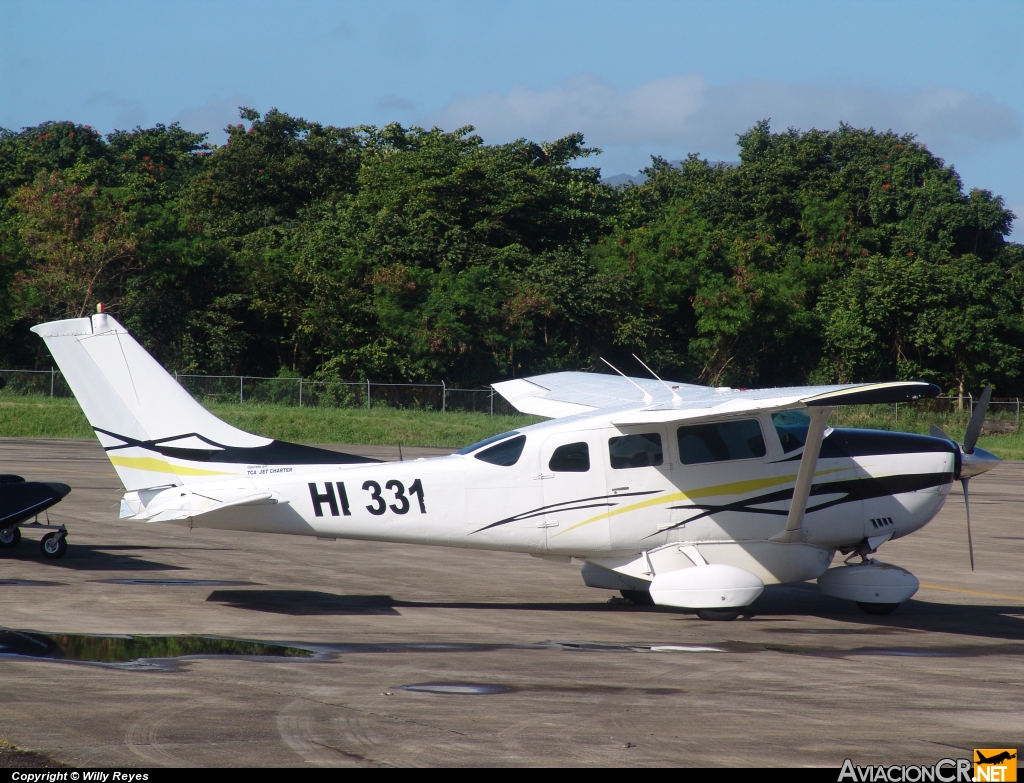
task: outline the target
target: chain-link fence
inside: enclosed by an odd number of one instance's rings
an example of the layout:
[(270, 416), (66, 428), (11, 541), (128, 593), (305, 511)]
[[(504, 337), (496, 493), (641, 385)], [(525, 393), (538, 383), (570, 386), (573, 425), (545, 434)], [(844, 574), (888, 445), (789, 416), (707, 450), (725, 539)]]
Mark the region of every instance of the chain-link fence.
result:
[(24, 396), (42, 396), (63, 398), (74, 397), (70, 389), (59, 370), (12, 370), (0, 369), (0, 376), (7, 382), (2, 392), (7, 395)]
[[(830, 417), (829, 424), (836, 427), (853, 427), (926, 431), (933, 424), (947, 430), (964, 429), (974, 412), (975, 399), (969, 395), (964, 397), (943, 396), (906, 403), (869, 405), (839, 406)], [(984, 432), (993, 433), (1017, 432), (1020, 422), (1020, 399), (1015, 398), (992, 398), (986, 411)]]
[[(491, 388), (464, 389), (440, 384), (378, 383), (370, 381), (356, 382), (322, 382), (296, 378), (175, 374), (176, 380), (200, 403), (263, 403), (297, 407), (374, 408), (391, 408), (433, 410), (444, 412), (473, 412), (502, 415), (513, 415), (519, 413)], [(3, 394), (19, 396), (32, 395), (54, 397), (73, 397), (72, 393), (60, 371), (12, 370), (0, 369), (0, 375), (8, 382)]]
[[(518, 412), (491, 388), (467, 389), (450, 387), (445, 384), (425, 384), (358, 382), (322, 382), (296, 378), (175, 374), (176, 379), (194, 398), (203, 403), (261, 403), (300, 407), (373, 408), (391, 408), (433, 410), (445, 412), (464, 411), (513, 416)], [(936, 424), (943, 427), (965, 427), (974, 409), (975, 399), (969, 395), (963, 397), (947, 396), (889, 405), (840, 406), (830, 419), (831, 426), (909, 429)], [(74, 396), (59, 370), (0, 370), (0, 375), (7, 381), (4, 395), (32, 395), (67, 398)], [(992, 398), (986, 416), (991, 431), (1015, 431), (1020, 425), (1020, 399), (1014, 398)]]

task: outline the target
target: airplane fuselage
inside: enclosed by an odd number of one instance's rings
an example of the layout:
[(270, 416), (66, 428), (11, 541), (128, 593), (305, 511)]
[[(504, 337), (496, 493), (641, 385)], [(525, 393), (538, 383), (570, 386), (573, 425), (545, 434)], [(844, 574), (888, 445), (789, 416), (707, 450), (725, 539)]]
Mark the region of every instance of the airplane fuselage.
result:
[(677, 568), (680, 547), (695, 545), (707, 561), (738, 565), (758, 574), (767, 584), (815, 578), (828, 567), (836, 549), (855, 547), (862, 541), (901, 537), (920, 528), (939, 512), (953, 482), (958, 454), (955, 444), (937, 438), (873, 431), (833, 429), (823, 443), (800, 544), (772, 542), (784, 527), (801, 453), (799, 448), (787, 452), (769, 414), (763, 414), (755, 418), (762, 434), (752, 457), (695, 462), (680, 427), (650, 425), (616, 426), (598, 421), (554, 421), (528, 427), (499, 443), (525, 438), (514, 464), (495, 464), (480, 458), (492, 446), (444, 457), (396, 462), (328, 466), (210, 464), (210, 473), (226, 472), (197, 483), (127, 494), (124, 516), (208, 528), (514, 551), (544, 556), (576, 557), (627, 573), (643, 574), (643, 564)]

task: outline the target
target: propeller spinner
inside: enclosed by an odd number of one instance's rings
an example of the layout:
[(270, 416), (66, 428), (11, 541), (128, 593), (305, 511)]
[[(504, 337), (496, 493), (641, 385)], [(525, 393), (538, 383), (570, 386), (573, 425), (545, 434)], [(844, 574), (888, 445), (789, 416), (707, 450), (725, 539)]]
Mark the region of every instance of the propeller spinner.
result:
[[(977, 441), (981, 433), (992, 392), (992, 386), (988, 384), (975, 406), (965, 433), (964, 440), (960, 446), (961, 456), (959, 473), (956, 477), (961, 481), (964, 493), (971, 571), (975, 570), (970, 519), (969, 494), (968, 487), (970, 478), (985, 472), (996, 466), (1001, 460), (993, 454), (976, 446)], [(954, 440), (940, 428), (932, 424), (930, 431), (931, 436), (949, 440)]]

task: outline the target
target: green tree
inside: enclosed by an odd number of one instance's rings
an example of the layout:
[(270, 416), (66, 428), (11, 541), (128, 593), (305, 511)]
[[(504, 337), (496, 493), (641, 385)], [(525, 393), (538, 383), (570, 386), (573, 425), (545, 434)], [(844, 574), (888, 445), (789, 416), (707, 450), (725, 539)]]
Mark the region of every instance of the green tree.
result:
[(600, 184), (597, 170), (568, 165), (593, 153), (577, 134), (544, 146), (525, 141), (489, 147), (467, 127), (452, 133), (393, 125), (367, 132), (356, 194), (311, 208), (296, 243), (301, 277), (312, 291), (300, 330), (323, 373), (330, 376), (451, 380), (472, 384), (537, 366), (554, 357), (569, 362), (587, 309), (579, 306), (580, 289), (589, 283), (584, 250), (606, 225), (613, 206), (612, 190)]

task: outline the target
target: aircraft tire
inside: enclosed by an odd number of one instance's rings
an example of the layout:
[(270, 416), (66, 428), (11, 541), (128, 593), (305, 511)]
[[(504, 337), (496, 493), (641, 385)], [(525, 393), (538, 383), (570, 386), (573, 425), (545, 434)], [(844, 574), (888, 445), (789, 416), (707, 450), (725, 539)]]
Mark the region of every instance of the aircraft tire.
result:
[(21, 532), (19, 527), (13, 527), (0, 530), (0, 548), (13, 548), (17, 546), (21, 539)]
[(654, 606), (655, 603), (649, 592), (645, 590), (619, 590), (622, 597), (630, 601), (635, 605), (640, 606)]
[(67, 549), (67, 545), (66, 536), (62, 536), (54, 542), (57, 533), (52, 532), (45, 535), (40, 542), (40, 551), (45, 558), (52, 559), (58, 559), (64, 556)]
[(899, 603), (879, 603), (857, 602), (857, 604), (863, 612), (869, 615), (878, 616), (884, 616), (889, 615), (896, 611), (900, 605)]
[(731, 621), (736, 619), (740, 615), (741, 609), (703, 609), (697, 611), (697, 616), (701, 619), (707, 621)]

